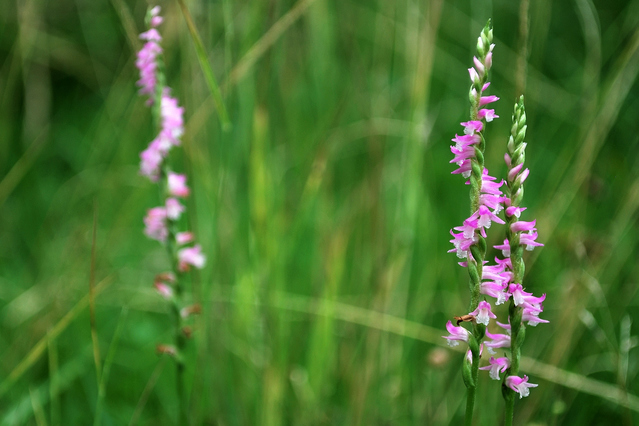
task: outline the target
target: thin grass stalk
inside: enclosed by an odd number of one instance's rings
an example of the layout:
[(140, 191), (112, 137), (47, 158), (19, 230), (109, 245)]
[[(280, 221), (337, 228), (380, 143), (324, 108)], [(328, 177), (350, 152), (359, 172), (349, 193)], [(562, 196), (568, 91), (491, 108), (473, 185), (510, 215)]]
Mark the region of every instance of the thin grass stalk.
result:
[(137, 425), (137, 423), (142, 413), (148, 399), (163, 370), (167, 360), (167, 358), (161, 358), (150, 377), (144, 389), (136, 406), (133, 414), (129, 422), (129, 426), (133, 426)]
[(232, 126), (222, 97), (220, 89), (208, 59), (201, 39), (184, 0), (177, 0), (183, 14), (196, 51), (196, 54), (204, 75), (206, 81), (215, 103), (222, 125), (223, 131), (230, 131)]
[[(58, 321), (52, 329), (43, 337), (39, 341), (14, 369), (0, 385), (0, 397), (3, 397), (22, 376), (28, 370), (35, 364), (47, 348), (50, 340), (55, 340), (70, 324), (89, 304), (89, 294), (87, 294), (62, 318)], [(109, 276), (102, 280), (95, 288), (95, 296), (99, 295), (111, 281), (113, 277)]]
[(95, 313), (95, 272), (96, 250), (97, 220), (97, 203), (94, 199), (94, 210), (92, 236), (90, 274), (89, 284), (90, 288), (89, 292), (90, 300), (89, 308), (90, 312), (90, 325), (92, 341), (93, 354), (98, 387), (101, 381), (101, 358), (99, 346), (99, 342), (96, 324)]
[(49, 370), (49, 385), (50, 415), (50, 421), (52, 426), (56, 426), (60, 424), (61, 415), (59, 398), (57, 397), (59, 376), (59, 369), (58, 356), (57, 343), (55, 339), (47, 339), (48, 366)]
[(94, 421), (94, 426), (99, 426), (101, 423), (102, 411), (106, 394), (106, 385), (107, 385), (110, 373), (110, 369), (115, 359), (122, 329), (128, 313), (128, 307), (123, 307), (121, 311), (119, 319), (107, 354), (104, 363), (102, 370), (101, 379), (99, 383), (98, 399), (96, 405), (96, 409)]
[(46, 421), (46, 417), (43, 410), (39, 395), (38, 390), (33, 387), (30, 387), (30, 395), (31, 403), (33, 411), (37, 426), (48, 426)]

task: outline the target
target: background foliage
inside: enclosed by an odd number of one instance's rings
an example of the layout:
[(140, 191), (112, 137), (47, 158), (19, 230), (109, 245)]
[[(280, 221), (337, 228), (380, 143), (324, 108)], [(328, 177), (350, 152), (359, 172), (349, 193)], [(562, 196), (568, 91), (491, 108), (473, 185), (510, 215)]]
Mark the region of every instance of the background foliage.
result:
[[(496, 107), (501, 118), (487, 127), (487, 165), (495, 176), (504, 173), (503, 157), (514, 100), (523, 88), (529, 118), (525, 220), (536, 218), (543, 247), (527, 258), (526, 286), (536, 294), (547, 293), (544, 316), (551, 324), (528, 329), (522, 368), (539, 387), (516, 406), (516, 425), (632, 424), (638, 417), (637, 307), (639, 178), (637, 117), (639, 112), (639, 0), (594, 0), (514, 2), (510, 1), (223, 0), (187, 2), (224, 95), (233, 129), (223, 132), (178, 4), (161, 0), (168, 82), (186, 109), (185, 153), (175, 158), (195, 188), (188, 202), (189, 221), (208, 255), (207, 269), (192, 275), (193, 298), (203, 304), (189, 358), (192, 424), (239, 425), (388, 425), (459, 424), (463, 415), (464, 387), (460, 376), (461, 354), (444, 348), (444, 323), (454, 315), (466, 313), (468, 277), (451, 253), (448, 230), (468, 216), (468, 191), (459, 176), (451, 176), (449, 142), (468, 114), (468, 73), (478, 33), (492, 16), (496, 43), (491, 92), (501, 97)], [(166, 268), (165, 250), (142, 235), (142, 216), (159, 201), (155, 188), (138, 173), (139, 153), (153, 136), (149, 111), (137, 93), (134, 60), (147, 3), (121, 0), (2, 1), (0, 9), (0, 424), (76, 425), (173, 424), (176, 414), (173, 365), (155, 354), (155, 345), (172, 339), (165, 305), (152, 289), (153, 276)], [(498, 383), (481, 376), (478, 425), (499, 423), (503, 406)], [(526, 43), (519, 28), (524, 16), (529, 27)]]

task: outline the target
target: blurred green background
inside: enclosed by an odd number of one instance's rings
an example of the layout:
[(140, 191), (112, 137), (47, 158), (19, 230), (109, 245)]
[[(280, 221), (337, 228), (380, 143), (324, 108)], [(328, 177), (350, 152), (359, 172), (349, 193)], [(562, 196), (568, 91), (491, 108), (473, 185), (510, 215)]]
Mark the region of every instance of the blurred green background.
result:
[[(468, 276), (449, 249), (449, 230), (469, 215), (468, 187), (451, 172), (449, 142), (468, 116), (468, 72), (479, 31), (492, 16), (496, 44), (490, 92), (502, 98), (495, 106), (501, 118), (488, 125), (486, 163), (492, 174), (501, 177), (513, 103), (523, 90), (529, 119), (525, 221), (536, 218), (543, 247), (527, 257), (526, 289), (547, 296), (543, 317), (552, 322), (527, 330), (522, 369), (538, 387), (515, 406), (517, 425), (630, 425), (639, 420), (637, 327), (639, 170), (639, 0), (510, 1), (506, 0), (300, 0), (187, 1), (228, 107), (232, 130), (223, 132), (178, 3), (163, 0), (163, 31), (168, 83), (186, 110), (184, 149), (174, 157), (175, 169), (188, 172), (193, 191), (188, 201), (188, 221), (209, 258), (206, 268), (190, 277), (194, 300), (203, 306), (187, 358), (192, 424), (218, 425), (456, 425), (462, 422), (466, 394), (460, 373), (462, 353), (446, 349), (444, 324), (454, 315), (466, 313)], [(172, 341), (167, 304), (152, 290), (153, 276), (168, 267), (164, 249), (143, 235), (143, 215), (160, 201), (156, 187), (138, 174), (139, 154), (154, 136), (149, 109), (137, 94), (135, 60), (147, 2), (120, 0), (2, 0), (0, 8), (0, 425), (172, 425), (177, 417), (173, 363), (155, 354), (155, 345)], [(500, 424), (503, 407), (499, 384), (482, 373), (476, 425)], [(93, 340), (88, 296), (91, 282), (96, 283)], [(494, 227), (490, 243), (501, 241), (503, 230)], [(99, 387), (94, 351), (105, 379)]]

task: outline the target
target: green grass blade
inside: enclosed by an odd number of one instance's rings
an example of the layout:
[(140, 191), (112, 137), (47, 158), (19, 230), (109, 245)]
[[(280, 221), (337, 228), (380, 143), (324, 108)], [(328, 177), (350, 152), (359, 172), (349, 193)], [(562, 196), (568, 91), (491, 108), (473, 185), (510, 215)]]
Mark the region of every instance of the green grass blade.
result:
[(222, 123), (222, 127), (225, 131), (229, 131), (231, 128), (231, 123), (218, 85), (204, 48), (202, 41), (193, 22), (192, 18), (184, 0), (177, 0), (183, 13), (188, 28), (196, 50), (197, 57), (214, 100)]

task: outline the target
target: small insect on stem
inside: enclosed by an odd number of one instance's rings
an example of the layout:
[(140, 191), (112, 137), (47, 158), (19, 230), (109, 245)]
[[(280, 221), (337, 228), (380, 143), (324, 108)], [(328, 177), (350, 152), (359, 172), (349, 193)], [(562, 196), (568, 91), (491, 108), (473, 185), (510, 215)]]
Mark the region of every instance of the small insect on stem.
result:
[(476, 320), (476, 317), (473, 315), (468, 314), (466, 315), (460, 316), (456, 316), (452, 317), (457, 321), (457, 325), (458, 327), (461, 322), (473, 322), (473, 324)]

